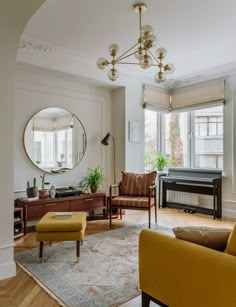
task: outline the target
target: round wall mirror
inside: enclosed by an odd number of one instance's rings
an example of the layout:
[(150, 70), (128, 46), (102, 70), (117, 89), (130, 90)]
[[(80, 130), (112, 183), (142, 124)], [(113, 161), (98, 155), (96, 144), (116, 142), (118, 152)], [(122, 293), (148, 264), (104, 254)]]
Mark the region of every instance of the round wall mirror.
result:
[(78, 118), (73, 114), (61, 108), (51, 107), (42, 110), (35, 114), (27, 123), (24, 133), (24, 144), (27, 155), (33, 164), (45, 172), (52, 173), (57, 173), (57, 174), (66, 172), (75, 167), (83, 158), (86, 148), (87, 141), (84, 127)]

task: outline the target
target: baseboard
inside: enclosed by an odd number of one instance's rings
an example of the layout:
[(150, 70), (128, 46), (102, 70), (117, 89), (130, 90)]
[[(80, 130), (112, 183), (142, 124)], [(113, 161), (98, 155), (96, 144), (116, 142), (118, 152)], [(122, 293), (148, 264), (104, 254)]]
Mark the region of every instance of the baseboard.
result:
[[(235, 218), (236, 218), (236, 209), (232, 209), (235, 208), (236, 208), (236, 201), (232, 200), (223, 199), (222, 202), (222, 217)], [(204, 207), (210, 209), (212, 209), (213, 205), (213, 202), (212, 197), (204, 195), (203, 197), (201, 194), (200, 199), (201, 204), (198, 206), (200, 207)]]
[(16, 265), (14, 261), (7, 263), (1, 265), (0, 268), (0, 280), (16, 276)]
[(222, 209), (222, 215), (223, 217), (236, 218), (236, 210), (228, 209)]

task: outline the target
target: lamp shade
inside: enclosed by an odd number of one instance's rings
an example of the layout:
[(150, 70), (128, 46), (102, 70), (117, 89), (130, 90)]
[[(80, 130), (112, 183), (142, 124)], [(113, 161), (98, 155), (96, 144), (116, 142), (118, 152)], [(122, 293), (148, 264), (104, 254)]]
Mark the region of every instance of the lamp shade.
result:
[(102, 138), (101, 144), (105, 145), (109, 145), (109, 141), (111, 134), (110, 136), (110, 132), (109, 131), (103, 139)]

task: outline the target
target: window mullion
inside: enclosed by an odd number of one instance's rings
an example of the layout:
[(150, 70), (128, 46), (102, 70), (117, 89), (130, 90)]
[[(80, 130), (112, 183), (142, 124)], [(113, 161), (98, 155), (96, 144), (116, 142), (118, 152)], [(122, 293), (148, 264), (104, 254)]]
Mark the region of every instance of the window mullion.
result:
[(189, 161), (188, 162), (189, 165), (192, 169), (195, 165), (195, 131), (194, 127), (195, 123), (194, 118), (194, 112), (188, 112), (188, 127), (189, 131), (188, 150)]

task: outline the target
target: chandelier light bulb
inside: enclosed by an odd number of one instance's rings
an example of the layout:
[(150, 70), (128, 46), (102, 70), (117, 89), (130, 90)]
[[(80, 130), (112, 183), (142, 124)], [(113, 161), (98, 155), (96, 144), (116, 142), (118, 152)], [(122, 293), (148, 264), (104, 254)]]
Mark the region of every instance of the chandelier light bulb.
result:
[(164, 67), (164, 70), (166, 74), (170, 74), (175, 72), (175, 66), (174, 65), (169, 63), (170, 64), (166, 64)]
[(155, 81), (158, 83), (163, 83), (166, 79), (166, 74), (160, 71), (161, 72), (158, 72), (155, 76)]
[(108, 63), (108, 61), (104, 58), (99, 58), (97, 61), (97, 66), (98, 68), (103, 70), (104, 69), (107, 67)]
[(144, 47), (148, 49), (149, 49), (153, 47), (157, 44), (157, 40), (156, 36), (152, 34), (153, 35), (150, 35), (146, 37), (145, 36)]
[(167, 54), (167, 52), (165, 48), (158, 48), (156, 52), (156, 55), (158, 59), (164, 59)]
[(135, 57), (138, 61), (140, 61), (142, 57), (145, 53), (145, 50), (141, 47), (140, 47), (136, 50)]
[(150, 67), (151, 67), (152, 63), (152, 58), (148, 55), (143, 55), (140, 60), (140, 67), (144, 69), (146, 69)]
[(116, 56), (119, 52), (119, 46), (116, 44), (111, 44), (108, 49), (111, 56)]
[(141, 32), (143, 37), (145, 38), (150, 35), (152, 35), (153, 31), (153, 28), (149, 25), (144, 25), (143, 27), (142, 25)]
[(113, 68), (109, 70), (108, 73), (108, 77), (111, 81), (115, 81), (119, 76), (119, 72), (114, 68)]

